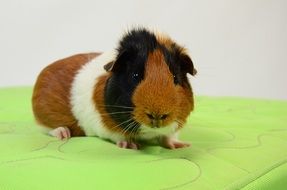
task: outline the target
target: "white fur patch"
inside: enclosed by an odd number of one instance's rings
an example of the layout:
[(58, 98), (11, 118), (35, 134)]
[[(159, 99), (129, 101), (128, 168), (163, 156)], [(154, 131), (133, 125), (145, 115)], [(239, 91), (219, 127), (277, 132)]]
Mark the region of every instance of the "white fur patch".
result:
[(97, 82), (97, 78), (106, 72), (104, 69), (104, 65), (114, 60), (116, 55), (113, 51), (108, 53), (104, 53), (97, 57), (92, 60), (81, 68), (76, 75), (72, 84), (71, 93), (71, 98), (72, 112), (75, 117), (78, 121), (79, 125), (84, 131), (87, 136), (98, 136), (101, 138), (108, 139), (117, 142), (125, 139), (122, 135), (112, 132), (105, 128), (103, 122), (102, 124), (100, 113), (96, 109), (95, 104), (93, 100), (93, 95), (95, 86)]
[(172, 137), (176, 139), (177, 137), (176, 128), (177, 130), (178, 124), (175, 122), (173, 122), (173, 123), (167, 126), (159, 128), (152, 128), (148, 126), (143, 125), (139, 128), (141, 129), (140, 131), (139, 138), (145, 140), (157, 138), (159, 136), (163, 136)]

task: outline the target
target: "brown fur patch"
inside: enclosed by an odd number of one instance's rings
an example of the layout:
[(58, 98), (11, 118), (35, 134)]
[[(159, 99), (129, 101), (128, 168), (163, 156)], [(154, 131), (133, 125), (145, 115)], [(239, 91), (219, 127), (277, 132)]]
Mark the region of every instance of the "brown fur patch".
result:
[[(178, 45), (168, 36), (164, 34), (160, 33), (156, 33), (156, 37), (159, 44), (160, 44), (166, 48), (170, 51), (174, 51), (174, 49), (176, 49), (178, 50), (180, 54), (183, 59), (184, 61), (185, 59), (186, 64), (192, 64), (191, 58), (190, 57), (186, 48), (183, 47)], [(188, 70), (189, 73), (193, 75), (193, 76), (197, 74), (197, 70), (193, 67), (192, 66), (192, 70)]]
[(134, 117), (138, 122), (151, 126), (152, 122), (148, 115), (152, 113), (158, 115), (168, 115), (165, 119), (161, 120), (160, 127), (163, 127), (175, 121), (179, 122), (181, 127), (185, 123), (186, 119), (190, 112), (193, 108), (193, 103), (192, 92), (188, 85), (186, 88), (179, 85), (175, 85), (174, 82), (173, 76), (170, 71), (168, 66), (165, 62), (164, 56), (160, 50), (156, 50), (150, 54), (148, 58), (145, 70), (145, 76), (143, 81), (139, 84), (134, 93), (133, 98), (133, 103), (135, 104)]
[(169, 37), (167, 35), (161, 34), (156, 34), (156, 36), (158, 43), (162, 45), (168, 49), (168, 50), (172, 50), (172, 46), (175, 44), (173, 40)]
[(159, 44), (160, 44), (166, 48), (171, 51), (173, 51), (173, 48), (176, 47), (179, 49), (181, 54), (183, 54), (187, 55), (188, 53), (187, 54), (187, 49), (183, 47), (178, 46), (169, 36), (162, 33), (156, 33), (156, 38)]
[(34, 115), (36, 119), (40, 124), (50, 128), (56, 128), (62, 126), (68, 127), (71, 131), (71, 136), (84, 136), (85, 134), (78, 125), (76, 120), (73, 115), (71, 111), (70, 98), (70, 91), (73, 80), (77, 72), (83, 65), (87, 63), (92, 59), (101, 54), (99, 53), (90, 53), (86, 54), (80, 54), (69, 57), (55, 62), (48, 66), (42, 71), (38, 77), (34, 88), (32, 100), (32, 104)]

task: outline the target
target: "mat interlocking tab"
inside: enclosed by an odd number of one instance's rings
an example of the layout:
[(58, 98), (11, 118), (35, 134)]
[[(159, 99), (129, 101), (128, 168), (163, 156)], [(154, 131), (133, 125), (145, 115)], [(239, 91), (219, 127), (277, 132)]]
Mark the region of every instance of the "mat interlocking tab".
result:
[(201, 97), (196, 98), (196, 110), (189, 118), (187, 126), (183, 129), (180, 138), (193, 144), (190, 148), (171, 150), (155, 147), (146, 147), (140, 151), (121, 149), (110, 143), (94, 137), (83, 137), (73, 138), (66, 141), (61, 141), (41, 133), (32, 116), (30, 101), (31, 97), (31, 88), (11, 88), (0, 90), (0, 190), (32, 190), (97, 189), (113, 189), (182, 190), (246, 189), (287, 189), (287, 102), (281, 101), (232, 98), (223, 98)]

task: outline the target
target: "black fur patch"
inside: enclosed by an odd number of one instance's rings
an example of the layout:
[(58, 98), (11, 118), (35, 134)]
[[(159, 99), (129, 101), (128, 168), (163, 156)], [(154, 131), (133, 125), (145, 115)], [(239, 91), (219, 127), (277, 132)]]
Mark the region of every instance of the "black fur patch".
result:
[(105, 92), (105, 104), (108, 105), (106, 110), (110, 115), (119, 125), (118, 127), (120, 127), (128, 131), (134, 131), (139, 125), (133, 120), (130, 112), (132, 112), (134, 106), (131, 100), (134, 89), (143, 78), (144, 76), (145, 64), (147, 60), (149, 53), (155, 50), (157, 46), (156, 38), (154, 34), (144, 29), (136, 29), (127, 33), (121, 40), (117, 49), (118, 53), (116, 60), (112, 69), (113, 74), (108, 81), (106, 85)]
[(193, 62), (187, 63), (186, 59), (187, 55), (183, 54), (182, 51), (182, 47), (178, 46), (175, 42), (170, 49), (168, 49), (164, 46), (161, 45), (160, 48), (162, 51), (165, 58), (165, 60), (168, 65), (171, 72), (174, 76), (174, 82), (176, 85), (180, 85), (186, 88), (190, 88), (190, 86), (186, 75), (192, 71), (193, 71)]

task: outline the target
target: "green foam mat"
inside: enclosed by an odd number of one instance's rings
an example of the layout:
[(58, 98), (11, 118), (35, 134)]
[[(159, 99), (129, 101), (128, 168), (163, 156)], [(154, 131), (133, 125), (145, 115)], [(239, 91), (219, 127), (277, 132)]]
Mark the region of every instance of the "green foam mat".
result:
[(287, 189), (287, 102), (283, 101), (234, 98), (206, 97), (197, 97), (195, 110), (189, 118), (186, 126), (180, 134), (180, 139), (193, 143), (191, 147), (174, 150), (170, 150), (155, 146), (146, 147), (140, 150), (121, 149), (109, 142), (93, 137), (78, 137), (72, 138), (67, 141), (61, 141), (42, 133), (34, 121), (31, 109), (31, 101), (32, 88), (12, 88), (0, 89), (0, 190), (63, 190), (67, 189), (102, 190), (109, 189), (165, 190), (169, 189), (182, 190), (242, 189), (246, 190), (255, 189)]

